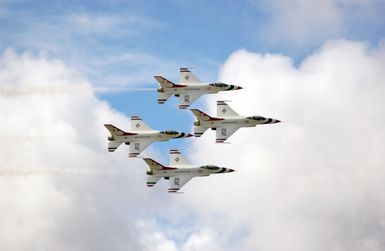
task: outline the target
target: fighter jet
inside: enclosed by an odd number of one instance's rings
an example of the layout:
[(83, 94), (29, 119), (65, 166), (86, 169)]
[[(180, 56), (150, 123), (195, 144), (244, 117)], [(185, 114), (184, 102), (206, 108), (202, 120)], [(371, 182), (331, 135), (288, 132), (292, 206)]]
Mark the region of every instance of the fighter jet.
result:
[(238, 115), (234, 110), (223, 101), (217, 101), (217, 117), (212, 117), (201, 111), (197, 109), (190, 109), (198, 120), (194, 124), (194, 136), (199, 137), (209, 128), (216, 131), (216, 143), (223, 143), (234, 133), (241, 127), (253, 127), (259, 124), (269, 124), (282, 122), (279, 120), (270, 118), (266, 118), (261, 116), (252, 116), (246, 117)]
[(108, 138), (108, 151), (113, 152), (123, 143), (129, 146), (129, 157), (135, 157), (138, 155), (153, 142), (164, 141), (168, 141), (169, 139), (180, 138), (186, 138), (194, 135), (187, 133), (168, 130), (164, 131), (157, 131), (152, 129), (147, 125), (142, 120), (139, 116), (131, 116), (130, 131), (126, 132), (110, 124), (104, 124), (111, 134)]
[(217, 92), (223, 91), (238, 90), (243, 88), (239, 86), (226, 84), (221, 82), (208, 83), (204, 83), (199, 80), (188, 68), (180, 68), (180, 83), (176, 84), (172, 82), (161, 76), (153, 76), (158, 81), (160, 88), (158, 88), (158, 104), (164, 104), (170, 96), (174, 96), (179, 97), (180, 100), (179, 109), (185, 109), (191, 105), (194, 101), (204, 94), (219, 93)]
[(168, 193), (175, 193), (194, 177), (203, 176), (209, 176), (210, 174), (225, 173), (231, 172), (235, 171), (232, 169), (210, 165), (192, 165), (189, 160), (182, 155), (178, 150), (170, 150), (170, 166), (165, 166), (149, 158), (142, 158), (150, 168), (147, 172), (147, 187), (153, 187), (157, 182), (162, 177), (169, 180), (169, 186)]

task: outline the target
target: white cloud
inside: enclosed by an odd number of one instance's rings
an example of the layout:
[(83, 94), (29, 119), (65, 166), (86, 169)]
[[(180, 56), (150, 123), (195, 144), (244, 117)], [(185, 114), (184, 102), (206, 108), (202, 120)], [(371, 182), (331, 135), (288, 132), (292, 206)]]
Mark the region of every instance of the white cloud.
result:
[(95, 97), (91, 85), (75, 71), (59, 61), (51, 59), (44, 55), (37, 55), (26, 53), (19, 55), (9, 49), (0, 58), (0, 90), (12, 88), (15, 95), (0, 95), (0, 169), (0, 250), (125, 250), (129, 249), (144, 250), (152, 243), (141, 243), (141, 236), (155, 234), (157, 230), (149, 226), (144, 231), (140, 224), (152, 221), (153, 203), (167, 202), (168, 198), (161, 191), (156, 199), (152, 199), (145, 184), (144, 164), (138, 159), (127, 159), (127, 148), (123, 147), (113, 154), (108, 153), (106, 149), (106, 138), (109, 134), (103, 126), (106, 122), (121, 125), (124, 129), (129, 122), (127, 118), (113, 110), (109, 105)]
[[(231, 55), (221, 70), (219, 79), (225, 82), (238, 83), (246, 88), (237, 94), (233, 93), (222, 94), (216, 99), (231, 99), (234, 109), (244, 115), (258, 114), (283, 120), (284, 123), (240, 130), (232, 136), (230, 145), (219, 145), (214, 143), (214, 134), (209, 132), (202, 140), (196, 142), (192, 151), (194, 159), (229, 166), (239, 172), (194, 182), (186, 189), (191, 197), (191, 206), (208, 217), (214, 213), (232, 227), (209, 221), (204, 222), (224, 235), (236, 227), (245, 228), (248, 234), (238, 241), (245, 250), (381, 250), (385, 248), (385, 194), (383, 187), (385, 176), (385, 158), (383, 153), (385, 138), (383, 127), (385, 120), (385, 89), (384, 72), (385, 48), (381, 45), (377, 48), (369, 48), (367, 44), (342, 40), (327, 42), (322, 48), (306, 58), (299, 67), (295, 67), (289, 58), (279, 55), (259, 54), (240, 50)], [(214, 114), (215, 102), (212, 98), (208, 102), (210, 113)]]

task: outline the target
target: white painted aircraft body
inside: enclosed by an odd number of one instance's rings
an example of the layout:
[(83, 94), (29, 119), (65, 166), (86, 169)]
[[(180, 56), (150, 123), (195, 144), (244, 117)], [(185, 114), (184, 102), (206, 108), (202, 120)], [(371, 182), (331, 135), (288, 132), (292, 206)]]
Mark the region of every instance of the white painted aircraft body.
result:
[(270, 118), (266, 118), (261, 116), (251, 116), (247, 117), (238, 115), (234, 110), (223, 101), (217, 101), (217, 117), (212, 117), (201, 111), (197, 109), (190, 109), (198, 120), (194, 124), (194, 135), (199, 138), (209, 127), (216, 131), (216, 143), (223, 143), (234, 133), (240, 128), (245, 127), (253, 127), (260, 124), (267, 124), (278, 123), (282, 121)]
[(150, 168), (147, 172), (147, 186), (152, 187), (156, 184), (159, 179), (164, 178), (169, 180), (169, 186), (168, 193), (174, 193), (178, 191), (188, 182), (194, 177), (207, 176), (213, 174), (233, 172), (234, 170), (232, 169), (210, 165), (205, 165), (201, 166), (197, 165), (194, 165), (177, 150), (170, 150), (170, 162), (169, 166), (165, 166), (149, 158), (145, 158), (143, 159)]
[(180, 83), (176, 84), (172, 82), (161, 76), (154, 76), (160, 86), (158, 90), (158, 103), (161, 104), (165, 103), (169, 97), (174, 96), (179, 97), (180, 100), (179, 109), (185, 109), (191, 105), (194, 101), (204, 94), (208, 94), (217, 93), (221, 91), (226, 91), (243, 89), (239, 86), (226, 84), (221, 82), (209, 83), (204, 83), (199, 80), (188, 68), (180, 68)]
[(184, 138), (191, 137), (192, 134), (182, 132), (178, 132), (169, 130), (165, 131), (159, 131), (151, 129), (148, 125), (145, 124), (139, 116), (131, 116), (130, 131), (126, 132), (110, 124), (105, 124), (105, 127), (110, 131), (111, 135), (108, 139), (108, 151), (113, 152), (123, 143), (129, 146), (129, 157), (136, 157), (153, 142), (166, 141), (176, 138)]

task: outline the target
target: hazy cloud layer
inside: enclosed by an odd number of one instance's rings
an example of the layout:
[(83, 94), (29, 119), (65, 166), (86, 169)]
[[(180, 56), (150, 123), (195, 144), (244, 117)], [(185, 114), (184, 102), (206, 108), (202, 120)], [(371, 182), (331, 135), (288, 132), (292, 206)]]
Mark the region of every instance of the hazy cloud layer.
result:
[[(375, 42), (381, 34), (380, 30), (384, 23), (384, 18), (382, 14), (385, 8), (383, 1), (373, 0), (302, 0), (280, 0), (276, 1), (250, 1), (267, 14), (268, 18), (262, 22), (265, 24), (257, 29), (258, 39), (265, 39), (271, 43), (280, 45), (281, 48), (292, 48), (298, 51), (303, 51), (304, 48), (316, 48), (327, 39), (334, 39), (343, 37), (373, 39), (373, 37)], [(258, 24), (258, 22), (253, 22), (252, 25)]]

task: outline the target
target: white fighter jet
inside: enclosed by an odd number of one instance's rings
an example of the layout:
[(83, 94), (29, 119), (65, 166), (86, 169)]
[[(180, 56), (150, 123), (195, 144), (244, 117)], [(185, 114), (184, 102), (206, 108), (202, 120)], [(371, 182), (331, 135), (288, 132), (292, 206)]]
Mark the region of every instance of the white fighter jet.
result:
[(138, 116), (131, 116), (130, 131), (126, 132), (110, 124), (105, 124), (105, 127), (110, 131), (111, 135), (108, 139), (108, 151), (113, 152), (123, 143), (129, 146), (129, 157), (135, 157), (138, 155), (153, 142), (163, 141), (167, 141), (174, 138), (186, 138), (194, 135), (187, 133), (168, 130), (164, 131), (157, 131), (152, 129), (142, 121), (142, 119)]
[(201, 111), (197, 109), (190, 109), (198, 120), (194, 124), (194, 136), (199, 137), (209, 128), (216, 131), (216, 143), (222, 143), (226, 141), (230, 136), (240, 128), (245, 127), (253, 127), (259, 124), (269, 124), (282, 122), (279, 120), (270, 118), (266, 118), (261, 116), (252, 116), (246, 117), (238, 115), (234, 110), (223, 101), (217, 101), (217, 117), (212, 117)]
[(223, 91), (238, 90), (243, 88), (239, 86), (226, 84), (221, 82), (209, 83), (204, 83), (199, 80), (188, 68), (180, 68), (180, 83), (176, 84), (172, 82), (161, 76), (153, 76), (158, 82), (160, 86), (158, 90), (158, 104), (164, 104), (170, 96), (174, 95), (180, 99), (179, 109), (184, 109), (191, 105), (194, 101), (204, 94), (219, 93), (217, 92)]
[(170, 162), (169, 166), (165, 166), (149, 158), (143, 158), (149, 167), (151, 169), (147, 171), (147, 187), (153, 187), (157, 182), (162, 177), (169, 180), (169, 186), (168, 193), (175, 193), (194, 177), (203, 176), (209, 176), (210, 174), (225, 173), (231, 172), (235, 171), (232, 169), (210, 165), (192, 165), (189, 160), (182, 155), (178, 150), (170, 150)]

